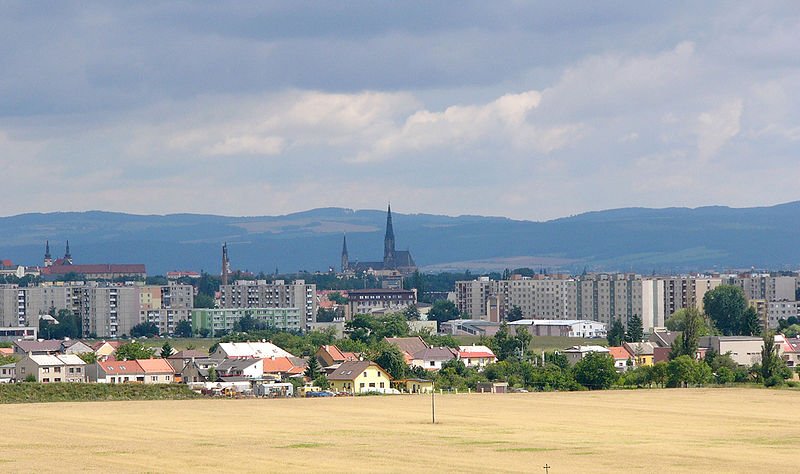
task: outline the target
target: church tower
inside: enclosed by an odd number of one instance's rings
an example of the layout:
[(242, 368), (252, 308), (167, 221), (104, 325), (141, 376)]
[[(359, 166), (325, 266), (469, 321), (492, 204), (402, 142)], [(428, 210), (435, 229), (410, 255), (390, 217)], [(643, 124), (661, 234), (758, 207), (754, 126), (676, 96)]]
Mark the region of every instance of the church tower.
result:
[(393, 230), (391, 210), (390, 204), (388, 207), (387, 214), (386, 231), (384, 241), (384, 269), (393, 269), (396, 267), (395, 258), (395, 238)]
[(46, 249), (44, 257), (44, 267), (48, 267), (52, 266), (52, 257), (50, 252), (49, 241), (48, 239), (46, 242)]
[(63, 260), (65, 265), (72, 265), (73, 263), (72, 257), (70, 251), (69, 241), (67, 239), (66, 244), (65, 254)]
[(222, 249), (222, 260), (221, 281), (221, 285), (228, 285), (228, 280), (230, 269), (230, 265), (228, 255), (227, 243), (224, 243)]
[(347, 248), (346, 233), (343, 238), (343, 244), (341, 256), (341, 270), (343, 273), (349, 271), (349, 257)]

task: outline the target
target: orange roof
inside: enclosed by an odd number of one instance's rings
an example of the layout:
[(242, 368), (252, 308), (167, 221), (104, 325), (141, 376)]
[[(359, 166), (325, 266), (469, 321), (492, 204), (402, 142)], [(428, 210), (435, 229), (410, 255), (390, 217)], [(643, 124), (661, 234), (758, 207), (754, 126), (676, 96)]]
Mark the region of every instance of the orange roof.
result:
[(107, 375), (121, 375), (140, 374), (145, 372), (136, 360), (118, 361), (112, 360), (101, 362), (97, 362)]
[(159, 358), (154, 359), (142, 359), (136, 360), (141, 366), (145, 373), (174, 373), (174, 369), (165, 359)]
[(7, 355), (13, 355), (14, 351), (14, 349), (12, 348), (0, 348), (0, 354)]
[(627, 359), (631, 358), (631, 354), (622, 346), (612, 346), (608, 348), (611, 356), (616, 360), (623, 359)]
[(274, 358), (267, 358), (263, 359), (263, 373), (267, 374), (282, 373), (288, 372), (294, 366), (292, 362), (286, 357), (278, 357)]
[(357, 354), (353, 352), (340, 352), (343, 356), (345, 361), (357, 361), (360, 359), (359, 358)]

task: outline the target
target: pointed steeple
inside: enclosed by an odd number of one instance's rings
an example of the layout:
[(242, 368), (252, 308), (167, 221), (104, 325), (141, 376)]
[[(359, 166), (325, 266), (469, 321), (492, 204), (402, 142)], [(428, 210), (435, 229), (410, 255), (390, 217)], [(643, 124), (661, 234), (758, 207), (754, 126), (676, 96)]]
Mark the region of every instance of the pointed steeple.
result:
[(71, 265), (73, 263), (72, 261), (72, 257), (70, 251), (69, 241), (67, 239), (66, 244), (65, 254), (63, 259), (65, 264)]
[(44, 258), (44, 267), (48, 267), (52, 265), (52, 257), (50, 252), (49, 241), (48, 239), (46, 242), (46, 248)]
[(395, 265), (395, 239), (392, 222), (391, 205), (388, 205), (387, 213), (386, 230), (384, 242), (384, 269), (392, 269)]
[(348, 271), (349, 267), (349, 256), (347, 248), (346, 233), (343, 237), (343, 242), (341, 258), (341, 271), (344, 272)]
[(221, 285), (228, 285), (228, 281), (230, 269), (230, 264), (228, 255), (227, 242), (225, 242), (222, 247), (222, 260), (221, 281)]

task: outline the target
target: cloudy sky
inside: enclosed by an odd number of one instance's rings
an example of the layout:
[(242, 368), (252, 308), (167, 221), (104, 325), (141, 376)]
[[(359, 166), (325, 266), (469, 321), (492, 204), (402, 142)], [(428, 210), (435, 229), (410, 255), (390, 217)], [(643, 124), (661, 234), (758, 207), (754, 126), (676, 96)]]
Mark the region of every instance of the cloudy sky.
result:
[(2, 1), (0, 9), (0, 172), (4, 176), (2, 215), (39, 211), (99, 209), (140, 213), (200, 212), (233, 215), (281, 214), (315, 207), (382, 208), (389, 199), (399, 212), (500, 215), (523, 219), (547, 219), (592, 210), (631, 206), (768, 205), (800, 198), (800, 3), (764, 1), (747, 7), (731, 2), (383, 2), (53, 2)]

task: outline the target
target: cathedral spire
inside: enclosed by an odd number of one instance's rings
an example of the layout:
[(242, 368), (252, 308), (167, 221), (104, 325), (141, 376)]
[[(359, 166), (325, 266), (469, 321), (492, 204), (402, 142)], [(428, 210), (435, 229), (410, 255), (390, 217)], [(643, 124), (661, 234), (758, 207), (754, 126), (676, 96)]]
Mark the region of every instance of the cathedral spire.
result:
[(395, 238), (393, 229), (391, 209), (390, 203), (388, 206), (387, 213), (386, 230), (384, 242), (384, 268), (391, 269), (395, 267)]
[(66, 244), (65, 254), (63, 259), (65, 264), (71, 265), (73, 263), (72, 258), (70, 251), (69, 241), (67, 239)]
[(343, 242), (341, 258), (341, 271), (344, 272), (348, 271), (349, 267), (349, 256), (347, 248), (346, 233), (343, 237)]
[(49, 245), (49, 240), (47, 240), (46, 243), (46, 248), (44, 258), (44, 263), (45, 267), (48, 267), (52, 265), (52, 258)]

